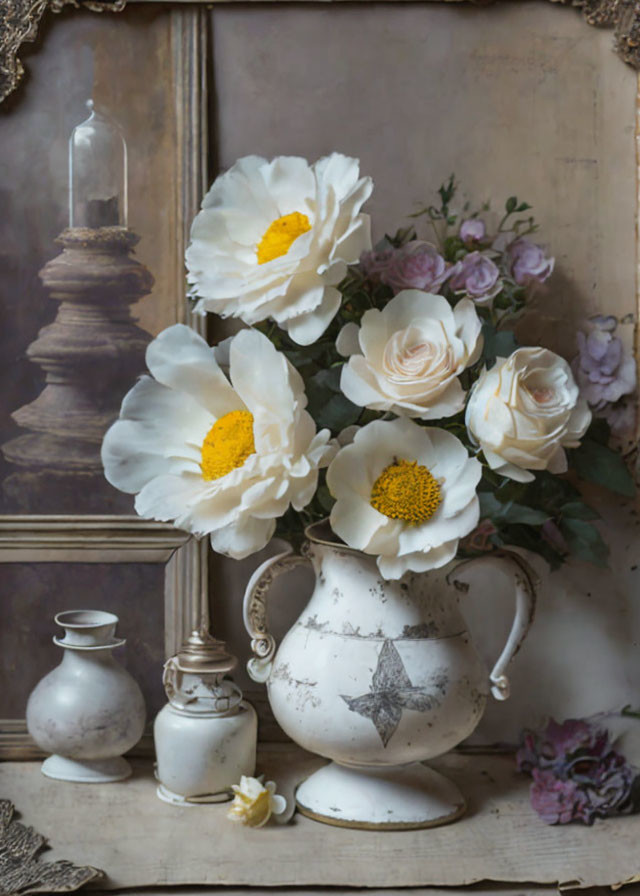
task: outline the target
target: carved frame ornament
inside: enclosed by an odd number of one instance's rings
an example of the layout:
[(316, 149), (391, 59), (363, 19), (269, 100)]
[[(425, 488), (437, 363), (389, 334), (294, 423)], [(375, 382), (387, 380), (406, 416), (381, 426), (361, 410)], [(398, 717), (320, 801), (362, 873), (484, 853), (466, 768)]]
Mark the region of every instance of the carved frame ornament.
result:
[[(100, 12), (106, 11), (119, 12), (125, 7), (127, 0), (0, 0), (0, 103), (15, 89), (25, 72), (18, 56), (19, 49), (24, 42), (35, 40), (40, 22), (46, 11), (59, 12), (65, 5)], [(640, 71), (640, 0), (550, 0), (554, 2), (581, 8), (587, 22), (592, 25), (615, 29), (615, 49), (624, 61)], [(479, 5), (486, 5), (496, 0), (470, 0)], [(461, 0), (448, 0), (448, 2), (461, 2)]]

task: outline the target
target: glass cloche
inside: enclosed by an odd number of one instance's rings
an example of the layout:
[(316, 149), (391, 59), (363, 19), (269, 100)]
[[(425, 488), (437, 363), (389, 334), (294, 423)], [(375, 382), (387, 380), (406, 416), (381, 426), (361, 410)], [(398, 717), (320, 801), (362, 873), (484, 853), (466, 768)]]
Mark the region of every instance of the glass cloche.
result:
[(127, 227), (127, 147), (119, 125), (102, 110), (95, 107), (92, 99), (86, 103), (91, 115), (74, 129), (69, 140), (69, 202), (71, 227), (97, 228), (111, 226)]

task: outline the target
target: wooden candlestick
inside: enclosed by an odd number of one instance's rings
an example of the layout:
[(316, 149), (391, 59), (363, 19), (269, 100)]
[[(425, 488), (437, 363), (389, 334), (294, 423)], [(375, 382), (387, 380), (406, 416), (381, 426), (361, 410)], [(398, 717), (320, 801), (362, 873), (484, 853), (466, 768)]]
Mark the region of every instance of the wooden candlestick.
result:
[(17, 424), (28, 431), (0, 447), (6, 460), (20, 469), (5, 479), (3, 489), (11, 509), (37, 513), (80, 513), (129, 512), (132, 508), (132, 499), (111, 488), (104, 478), (100, 456), (102, 437), (119, 412), (121, 400), (145, 367), (144, 355), (151, 336), (135, 324), (129, 307), (151, 291), (153, 275), (131, 255), (139, 236), (122, 227), (69, 228), (56, 239), (64, 247), (60, 255), (48, 262), (39, 274), (52, 299), (60, 303), (55, 321), (40, 330), (37, 339), (27, 348), (27, 357), (46, 372), (46, 385), (38, 398), (11, 414)]

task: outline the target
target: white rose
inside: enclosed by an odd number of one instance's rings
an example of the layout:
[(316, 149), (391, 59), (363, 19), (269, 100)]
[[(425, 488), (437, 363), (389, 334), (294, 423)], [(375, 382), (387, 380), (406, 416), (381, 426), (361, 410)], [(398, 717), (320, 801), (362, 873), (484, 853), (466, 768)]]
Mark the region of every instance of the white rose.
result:
[(568, 364), (563, 358), (542, 347), (518, 348), (509, 358), (498, 358), (494, 367), (482, 374), (471, 392), (466, 413), (466, 425), (473, 440), (482, 447), (488, 465), (507, 478), (522, 482), (532, 481), (535, 476), (529, 470), (548, 470), (554, 474), (567, 471), (565, 448), (577, 448), (592, 418), (586, 400), (579, 397), (579, 391)]
[(428, 420), (452, 416), (464, 408), (465, 394), (458, 377), (465, 369), (476, 361), (482, 348), (481, 323), (471, 300), (463, 299), (452, 309), (444, 297), (417, 290), (406, 290), (399, 293), (382, 310), (370, 309), (363, 315), (360, 328), (355, 324), (348, 324), (341, 332), (337, 342), (338, 351), (351, 358), (343, 368), (340, 387), (349, 400), (360, 406)]

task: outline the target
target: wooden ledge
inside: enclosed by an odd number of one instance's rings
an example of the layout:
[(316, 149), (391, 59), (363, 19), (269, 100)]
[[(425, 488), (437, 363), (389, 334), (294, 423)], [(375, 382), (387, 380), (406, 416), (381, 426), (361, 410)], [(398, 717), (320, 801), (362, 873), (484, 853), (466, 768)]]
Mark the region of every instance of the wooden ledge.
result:
[[(591, 828), (580, 825), (548, 827), (533, 813), (528, 800), (528, 779), (516, 772), (513, 757), (451, 754), (432, 764), (456, 781), (470, 805), (466, 816), (456, 824), (424, 831), (392, 832), (351, 831), (320, 824), (296, 814), (289, 825), (273, 824), (258, 830), (235, 825), (227, 820), (225, 804), (176, 808), (158, 800), (150, 761), (134, 760), (134, 776), (127, 782), (97, 786), (66, 784), (43, 777), (36, 762), (21, 762), (0, 764), (0, 794), (14, 802), (23, 822), (34, 825), (50, 840), (49, 860), (63, 858), (104, 869), (109, 877), (98, 885), (100, 890), (189, 885), (252, 887), (308, 886), (382, 888), (439, 886), (458, 887), (484, 881), (545, 884), (579, 888), (620, 885), (640, 876), (640, 815), (599, 821)], [(279, 791), (290, 799), (295, 785), (322, 763), (319, 759), (285, 744), (262, 746), (258, 770), (277, 782)]]

